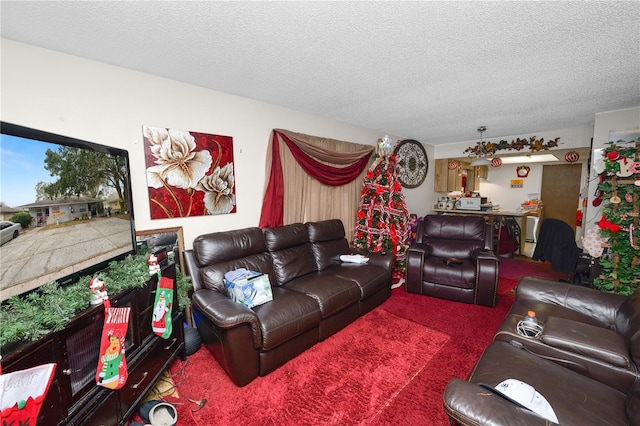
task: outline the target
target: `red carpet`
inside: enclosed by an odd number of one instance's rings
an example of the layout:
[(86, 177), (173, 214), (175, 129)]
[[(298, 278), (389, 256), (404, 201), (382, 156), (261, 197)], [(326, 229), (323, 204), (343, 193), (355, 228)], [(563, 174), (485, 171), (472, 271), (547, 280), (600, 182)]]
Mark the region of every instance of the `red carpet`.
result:
[[(268, 376), (259, 378), (244, 388), (238, 388), (231, 382), (210, 353), (203, 347), (185, 362), (176, 361), (171, 369), (180, 395), (178, 400), (167, 397), (168, 401), (176, 404), (179, 415), (178, 425), (198, 426), (221, 425), (357, 425), (362, 424), (385, 425), (450, 425), (442, 406), (442, 396), (445, 386), (453, 377), (466, 378), (484, 349), (491, 341), (495, 332), (513, 302), (513, 295), (507, 294), (523, 276), (532, 275), (555, 279), (563, 278), (562, 274), (552, 271), (548, 263), (501, 258), (499, 295), (496, 308), (490, 308), (406, 293), (404, 286), (392, 291), (392, 296), (381, 306), (330, 338), (305, 352)], [(208, 399), (201, 410), (194, 401)]]
[(551, 270), (551, 264), (547, 262), (538, 262), (508, 258), (500, 258), (498, 287), (497, 294), (507, 294), (517, 286), (519, 279), (525, 276), (533, 276), (558, 280), (562, 278), (567, 278), (566, 274)]
[(384, 412), (371, 424), (380, 425), (413, 425), (448, 426), (449, 422), (442, 406), (442, 397), (446, 384), (454, 377), (466, 379), (483, 351), (492, 340), (496, 330), (504, 318), (513, 301), (513, 296), (499, 294), (495, 308), (486, 307), (455, 302), (407, 293), (402, 287), (393, 291), (392, 296), (381, 307), (387, 311), (412, 320), (448, 335), (451, 339), (431, 360), (427, 367), (413, 380)]
[[(202, 410), (192, 413), (179, 406), (179, 416), (186, 421), (179, 424), (210, 425), (251, 425), (255, 424), (292, 425), (336, 425), (359, 424), (375, 422), (413, 380), (421, 374), (432, 358), (449, 339), (447, 335), (401, 317), (382, 309), (377, 309), (362, 317), (335, 335), (316, 345), (267, 376), (258, 378), (243, 388), (234, 385), (208, 351), (202, 348), (188, 359), (182, 385), (180, 375), (174, 377), (180, 396), (198, 400), (206, 397), (207, 401)], [(184, 367), (180, 361), (172, 366), (173, 374)], [(187, 402), (191, 409), (198, 407)]]

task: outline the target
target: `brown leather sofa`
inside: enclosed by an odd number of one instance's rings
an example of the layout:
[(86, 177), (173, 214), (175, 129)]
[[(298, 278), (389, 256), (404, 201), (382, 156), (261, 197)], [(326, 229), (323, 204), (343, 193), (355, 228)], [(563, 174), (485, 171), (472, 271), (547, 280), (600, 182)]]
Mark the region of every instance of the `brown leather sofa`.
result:
[[(366, 264), (341, 263), (339, 255), (357, 252), (348, 246), (342, 222), (338, 219), (264, 229), (252, 228), (201, 235), (194, 240), (192, 250), (185, 251), (186, 267), (194, 285), (192, 304), (195, 321), (203, 341), (237, 386), (244, 386), (257, 377), (266, 375), (320, 341), (325, 339), (380, 304), (390, 296), (392, 272), (395, 256), (391, 254), (367, 253), (370, 261)], [(224, 273), (239, 268), (245, 268), (269, 274), (273, 295), (273, 301), (250, 309), (227, 298), (224, 286)]]
[(493, 238), (491, 226), (481, 216), (436, 215), (427, 215), (418, 223), (415, 243), (411, 245), (407, 253), (406, 280), (406, 292), (492, 307), (495, 306), (498, 277), (498, 258), (491, 250)]
[[(637, 369), (640, 362), (640, 291), (629, 297), (604, 292), (584, 287), (527, 276), (518, 285), (515, 302), (492, 342), (480, 358), (468, 380), (454, 379), (447, 386), (444, 396), (444, 408), (454, 422), (464, 425), (541, 425), (550, 423), (535, 414), (481, 387), (480, 383), (494, 386), (508, 378), (520, 380), (534, 387), (550, 403), (561, 425), (640, 425), (640, 376)], [(524, 337), (516, 331), (517, 323), (526, 315), (527, 311), (534, 311), (543, 329), (537, 337)]]

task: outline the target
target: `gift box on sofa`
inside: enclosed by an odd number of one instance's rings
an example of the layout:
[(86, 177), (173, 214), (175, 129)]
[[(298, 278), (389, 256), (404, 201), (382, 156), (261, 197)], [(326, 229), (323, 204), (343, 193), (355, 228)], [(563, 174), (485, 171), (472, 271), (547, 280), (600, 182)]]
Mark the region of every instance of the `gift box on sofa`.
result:
[(225, 289), (228, 297), (235, 302), (240, 303), (250, 308), (266, 303), (273, 300), (272, 291), (268, 275), (253, 271), (246, 270), (244, 267), (236, 270), (230, 271), (225, 274)]

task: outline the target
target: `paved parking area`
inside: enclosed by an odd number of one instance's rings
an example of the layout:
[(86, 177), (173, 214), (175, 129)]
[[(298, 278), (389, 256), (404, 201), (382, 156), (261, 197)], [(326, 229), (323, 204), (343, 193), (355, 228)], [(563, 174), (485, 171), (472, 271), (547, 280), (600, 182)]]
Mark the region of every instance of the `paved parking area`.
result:
[(0, 246), (0, 299), (4, 300), (13, 295), (22, 293), (45, 283), (78, 271), (97, 262), (103, 261), (129, 250), (131, 246), (130, 224), (128, 218), (118, 216), (105, 218), (99, 217), (85, 222), (31, 229), (21, 233), (19, 237)]

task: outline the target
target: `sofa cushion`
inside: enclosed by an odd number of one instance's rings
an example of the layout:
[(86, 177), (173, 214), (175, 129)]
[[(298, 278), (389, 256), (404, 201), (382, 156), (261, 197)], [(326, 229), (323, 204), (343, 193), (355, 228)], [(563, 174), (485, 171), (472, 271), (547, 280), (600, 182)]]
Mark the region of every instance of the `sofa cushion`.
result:
[(345, 237), (345, 233), (344, 226), (341, 220), (337, 219), (328, 220), (306, 223), (308, 234), (308, 240), (312, 243), (344, 239)]
[(589, 358), (600, 360), (608, 364), (627, 369), (631, 368), (631, 362), (626, 344), (620, 335), (613, 331), (575, 321), (553, 317), (548, 317), (544, 325), (540, 338), (542, 342), (552, 347), (582, 355)]
[(284, 249), (308, 243), (308, 236), (306, 226), (300, 223), (293, 224), (277, 227), (266, 228), (262, 230), (264, 237), (266, 247), (269, 252), (275, 252)]
[(206, 234), (196, 237), (193, 242), (193, 251), (197, 262), (199, 266), (204, 266), (226, 261), (245, 257), (263, 252), (266, 252), (266, 248), (263, 234), (260, 228), (255, 227), (236, 230)]
[(317, 271), (316, 264), (308, 240), (307, 231), (305, 225), (297, 223), (280, 227), (268, 228), (263, 230), (267, 249), (271, 254), (273, 265), (273, 276), (276, 282), (272, 281), (272, 285), (283, 285), (295, 278)]
[(224, 276), (227, 272), (241, 268), (245, 268), (249, 270), (261, 272), (273, 276), (272, 271), (272, 260), (268, 253), (263, 252), (242, 258), (221, 262), (211, 264), (206, 266), (200, 267), (199, 272), (199, 276), (202, 287), (216, 290), (226, 294), (224, 280)]
[(360, 298), (360, 288), (354, 281), (344, 278), (322, 272), (317, 272), (290, 281), (286, 286), (287, 289), (300, 292), (315, 299), (320, 307), (324, 319), (356, 303)]
[(423, 276), (428, 277), (428, 281), (436, 284), (453, 286), (457, 288), (474, 289), (476, 284), (476, 264), (469, 260), (463, 260), (461, 264), (446, 264), (441, 257), (425, 257), (423, 265)]
[(390, 285), (391, 283), (389, 270), (381, 266), (370, 264), (341, 263), (325, 270), (325, 271), (336, 275), (337, 276), (351, 280), (357, 283), (360, 290), (360, 300), (364, 300), (385, 287)]
[(323, 315), (316, 300), (302, 293), (279, 287), (272, 288), (273, 300), (263, 305), (258, 306), (253, 309), (259, 319), (262, 336), (262, 351), (267, 351), (319, 325)]
[(534, 311), (539, 321), (545, 322), (548, 317), (553, 317), (566, 319), (608, 329), (605, 325), (596, 318), (590, 316), (567, 307), (542, 301), (538, 301), (527, 299), (517, 299), (510, 309), (509, 314), (514, 314), (522, 316), (526, 316), (528, 311)]
[(525, 350), (517, 348), (505, 342), (493, 342), (487, 348), (477, 363), (469, 380), (474, 383), (485, 383), (494, 387), (505, 379), (512, 378), (525, 382), (532, 386), (550, 403), (556, 414), (560, 424), (586, 425), (591, 424), (627, 425), (625, 403), (626, 395), (601, 383), (529, 353)]
[(418, 241), (424, 243), (431, 245), (430, 241), (437, 240), (439, 244), (432, 244), (432, 255), (438, 257), (454, 257), (460, 259), (470, 259), (472, 251), (485, 248), (486, 224), (483, 217), (453, 216), (443, 216), (427, 215), (419, 225), (419, 230)]
[(344, 254), (350, 254), (351, 250), (345, 238), (342, 239), (312, 243), (311, 247), (316, 263), (317, 270), (322, 271), (332, 266), (341, 264), (340, 256)]

